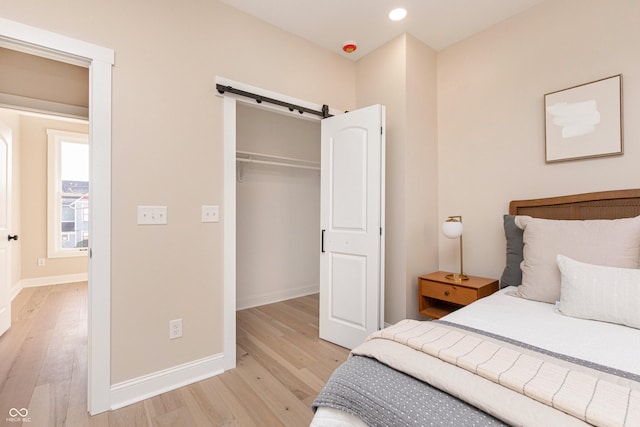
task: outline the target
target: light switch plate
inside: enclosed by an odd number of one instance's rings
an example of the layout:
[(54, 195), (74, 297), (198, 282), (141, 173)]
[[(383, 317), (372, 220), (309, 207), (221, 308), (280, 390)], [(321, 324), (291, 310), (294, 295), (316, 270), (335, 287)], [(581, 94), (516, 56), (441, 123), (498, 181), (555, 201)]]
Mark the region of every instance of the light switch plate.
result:
[(210, 222), (219, 222), (219, 206), (215, 205), (210, 205), (212, 206), (202, 206), (202, 221), (203, 223)]
[(137, 223), (140, 225), (156, 225), (167, 224), (167, 206), (138, 206), (138, 213)]

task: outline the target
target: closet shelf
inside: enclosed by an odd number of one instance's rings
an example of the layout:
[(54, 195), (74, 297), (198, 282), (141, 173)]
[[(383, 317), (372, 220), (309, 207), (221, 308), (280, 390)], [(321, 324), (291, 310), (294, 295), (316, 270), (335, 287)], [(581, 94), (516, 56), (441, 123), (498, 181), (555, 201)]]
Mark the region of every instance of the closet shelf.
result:
[(270, 165), (296, 168), (316, 170), (320, 170), (320, 162), (312, 161), (301, 159), (279, 156), (251, 152), (237, 151), (236, 154), (236, 161), (243, 163), (250, 163)]

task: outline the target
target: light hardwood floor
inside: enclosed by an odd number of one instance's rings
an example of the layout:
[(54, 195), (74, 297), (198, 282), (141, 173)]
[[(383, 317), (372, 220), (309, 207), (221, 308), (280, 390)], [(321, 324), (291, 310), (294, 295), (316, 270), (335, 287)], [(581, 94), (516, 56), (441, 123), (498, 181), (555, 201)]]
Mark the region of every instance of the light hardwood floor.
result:
[(220, 375), (117, 410), (89, 417), (86, 411), (87, 357), (87, 283), (70, 284), (23, 289), (12, 304), (13, 327), (0, 338), (0, 425), (17, 426), (22, 424), (6, 421), (10, 408), (28, 408), (30, 420), (26, 426), (307, 426), (312, 418), (311, 403), (335, 368), (347, 358), (348, 350), (318, 339), (318, 294), (241, 311), (237, 315), (237, 368)]

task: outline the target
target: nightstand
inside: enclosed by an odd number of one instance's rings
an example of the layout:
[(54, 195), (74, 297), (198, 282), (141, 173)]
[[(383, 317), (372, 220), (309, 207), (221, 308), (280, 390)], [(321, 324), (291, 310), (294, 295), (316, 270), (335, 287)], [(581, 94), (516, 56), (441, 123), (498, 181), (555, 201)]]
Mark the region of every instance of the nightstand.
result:
[(419, 312), (424, 315), (438, 319), (450, 313), (479, 299), (489, 295), (497, 291), (499, 287), (498, 280), (473, 276), (469, 276), (469, 280), (459, 281), (454, 281), (446, 278), (447, 272), (438, 271), (418, 278), (418, 286)]

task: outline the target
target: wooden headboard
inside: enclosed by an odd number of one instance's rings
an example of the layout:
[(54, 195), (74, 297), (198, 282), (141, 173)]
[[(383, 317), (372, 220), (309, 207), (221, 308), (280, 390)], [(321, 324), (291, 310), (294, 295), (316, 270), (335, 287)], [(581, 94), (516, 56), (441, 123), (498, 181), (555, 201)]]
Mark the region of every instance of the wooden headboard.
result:
[(526, 215), (538, 218), (550, 219), (573, 220), (606, 219), (612, 219), (634, 217), (640, 215), (640, 189), (630, 189), (626, 190), (607, 191), (538, 199), (510, 201), (509, 211), (510, 215)]

